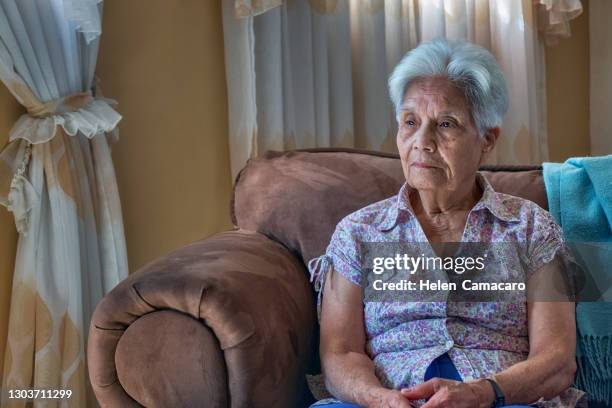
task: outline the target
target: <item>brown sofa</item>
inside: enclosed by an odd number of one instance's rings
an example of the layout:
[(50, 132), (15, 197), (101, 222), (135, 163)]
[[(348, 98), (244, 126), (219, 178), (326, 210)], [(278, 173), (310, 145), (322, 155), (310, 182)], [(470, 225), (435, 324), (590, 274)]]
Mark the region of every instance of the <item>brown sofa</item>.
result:
[[(90, 327), (87, 353), (90, 381), (102, 407), (244, 407), (281, 408), (306, 406), (313, 400), (305, 381), (305, 373), (318, 373), (317, 328), (313, 289), (308, 280), (305, 262), (323, 253), (337, 222), (352, 211), (395, 194), (404, 181), (398, 157), (394, 155), (347, 149), (317, 149), (291, 152), (271, 152), (249, 162), (236, 180), (231, 207), (232, 218), (236, 229), (193, 243), (147, 265), (131, 275), (104, 297), (95, 310)], [(495, 190), (531, 199), (546, 209), (546, 197), (540, 168), (527, 166), (483, 167)]]

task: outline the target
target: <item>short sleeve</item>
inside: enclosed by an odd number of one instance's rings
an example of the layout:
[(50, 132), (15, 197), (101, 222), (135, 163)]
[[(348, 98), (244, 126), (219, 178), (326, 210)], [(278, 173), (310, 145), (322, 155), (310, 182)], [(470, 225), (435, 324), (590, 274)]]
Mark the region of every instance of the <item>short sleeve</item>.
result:
[(527, 257), (529, 265), (529, 276), (558, 257), (564, 264), (574, 263), (574, 260), (566, 244), (562, 229), (548, 212), (541, 210), (535, 215), (534, 219), (533, 228), (529, 242)]
[(309, 270), (311, 277), (311, 281), (314, 281), (316, 291), (322, 290), (326, 274), (333, 265), (333, 270), (355, 285), (361, 285), (362, 279), (360, 260), (360, 242), (359, 242), (356, 229), (348, 219), (344, 217), (337, 225), (324, 255), (313, 259), (309, 263)]
[(357, 230), (346, 217), (338, 223), (327, 248), (325, 254), (322, 255), (309, 261), (308, 266), (311, 278), (311, 282), (314, 282), (314, 288), (318, 292), (317, 303), (317, 313), (319, 320), (321, 315), (322, 299), (324, 285), (326, 277), (331, 268), (352, 283), (356, 285), (361, 285), (362, 279), (360, 260), (360, 242), (357, 234)]

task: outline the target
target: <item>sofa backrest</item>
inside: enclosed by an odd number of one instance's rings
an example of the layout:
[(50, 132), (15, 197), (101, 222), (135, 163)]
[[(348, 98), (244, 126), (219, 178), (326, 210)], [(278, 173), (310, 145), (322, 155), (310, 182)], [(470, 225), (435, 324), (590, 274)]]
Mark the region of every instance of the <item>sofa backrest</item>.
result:
[[(336, 225), (346, 215), (369, 204), (382, 200), (396, 194), (405, 180), (398, 155), (353, 149), (310, 149), (306, 150), (283, 152), (268, 152), (261, 156), (250, 160), (238, 176), (234, 188), (231, 211), (233, 224), (240, 228), (259, 232), (283, 244), (305, 262), (324, 253)], [(536, 166), (485, 166), (481, 169), (495, 190), (531, 200), (547, 209), (547, 203), (541, 168)]]

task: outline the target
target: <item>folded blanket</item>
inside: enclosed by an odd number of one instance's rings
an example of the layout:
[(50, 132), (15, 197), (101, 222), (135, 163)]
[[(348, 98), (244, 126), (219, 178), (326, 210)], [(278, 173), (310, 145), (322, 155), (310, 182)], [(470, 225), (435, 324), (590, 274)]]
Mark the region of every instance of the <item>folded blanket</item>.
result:
[(597, 301), (578, 301), (576, 308), (577, 336), (577, 359), (578, 369), (575, 385), (588, 393), (591, 401), (603, 402), (612, 407), (612, 270), (610, 266), (612, 262), (612, 155), (600, 157), (572, 158), (563, 163), (543, 163), (544, 177), (550, 212), (561, 226), (577, 260), (592, 279), (595, 288), (601, 295)]

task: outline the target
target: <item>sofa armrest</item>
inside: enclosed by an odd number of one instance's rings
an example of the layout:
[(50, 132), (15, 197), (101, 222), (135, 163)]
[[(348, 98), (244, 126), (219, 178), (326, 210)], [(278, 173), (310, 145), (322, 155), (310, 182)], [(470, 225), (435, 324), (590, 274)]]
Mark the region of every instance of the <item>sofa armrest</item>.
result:
[[(302, 263), (281, 245), (260, 234), (238, 230), (222, 233), (179, 249), (145, 266), (122, 282), (103, 298), (95, 310), (90, 327), (88, 345), (88, 364), (91, 383), (101, 406), (139, 406), (147, 391), (140, 390), (136, 395), (130, 395), (117, 368), (127, 364), (114, 363), (118, 355), (118, 345), (127, 334), (126, 330), (145, 315), (160, 311), (175, 311), (199, 322), (213, 333), (225, 361), (226, 373), (220, 372), (214, 375), (227, 379), (228, 400), (232, 407), (282, 407), (295, 406), (305, 391), (305, 372), (307, 363), (311, 358), (313, 334), (316, 319), (311, 288)], [(177, 325), (143, 324), (159, 332), (151, 334), (152, 339), (164, 332), (165, 326), (171, 326), (175, 332)], [(207, 389), (198, 389), (199, 407), (206, 401)], [(163, 344), (169, 350), (179, 346), (179, 341)], [(138, 347), (156, 341), (140, 338)], [(169, 373), (146, 372), (146, 376), (165, 375)], [(132, 330), (142, 338), (142, 328)], [(133, 339), (124, 343), (136, 344)], [(175, 382), (185, 381), (179, 376)], [(182, 406), (191, 406), (183, 401)]]

